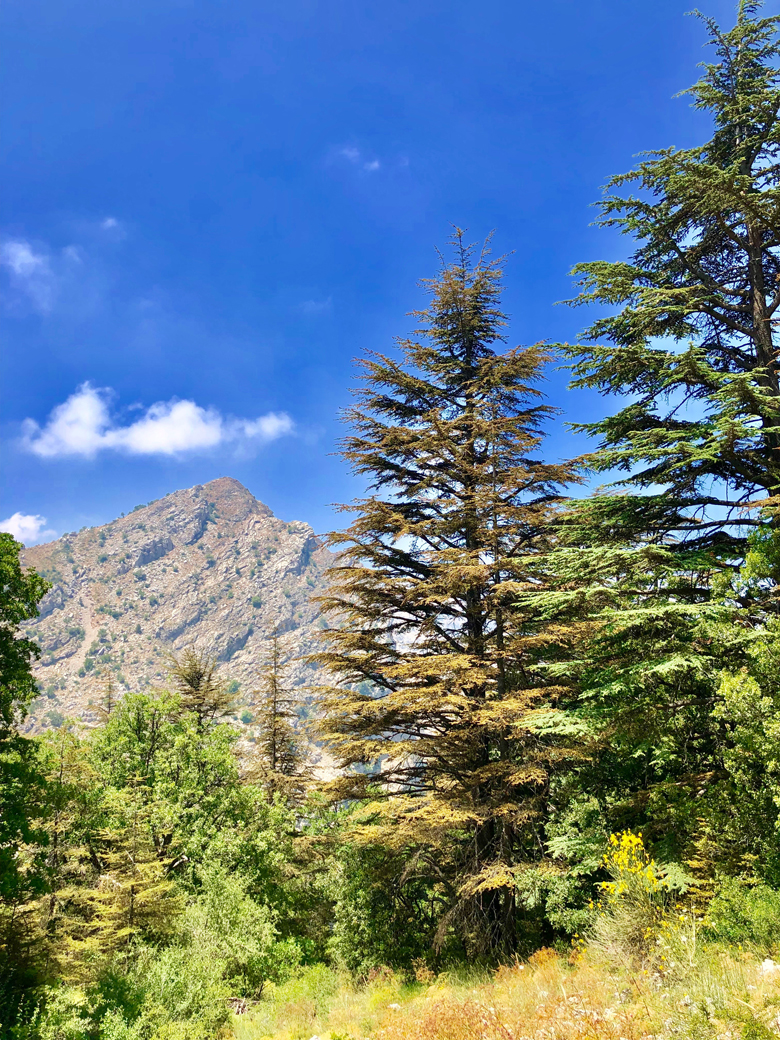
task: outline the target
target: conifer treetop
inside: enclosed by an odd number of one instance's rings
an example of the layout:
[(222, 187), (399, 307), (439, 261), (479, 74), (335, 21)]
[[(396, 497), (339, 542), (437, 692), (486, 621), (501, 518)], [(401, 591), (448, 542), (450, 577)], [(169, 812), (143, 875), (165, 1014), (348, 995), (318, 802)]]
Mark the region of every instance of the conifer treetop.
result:
[(631, 399), (619, 412), (598, 421), (572, 425), (599, 438), (599, 447), (587, 457), (595, 471), (623, 470), (622, 485), (639, 493), (630, 502), (636, 516), (629, 529), (640, 531), (653, 523), (646, 510), (667, 509), (666, 528), (704, 545), (729, 542), (739, 553), (744, 526), (760, 522), (744, 515), (743, 504), (780, 489), (780, 388), (775, 329), (780, 298), (780, 89), (778, 17), (759, 17), (760, 4), (742, 0), (734, 27), (726, 32), (705, 18), (716, 60), (705, 64), (702, 79), (687, 91), (695, 107), (712, 115), (714, 132), (708, 143), (689, 149), (670, 148), (646, 153), (635, 169), (608, 181), (598, 225), (619, 230), (637, 245), (627, 261), (579, 263), (574, 269), (581, 291), (572, 303), (603, 305), (611, 312), (597, 318), (583, 333), (583, 344), (564, 348), (574, 360), (575, 385)]

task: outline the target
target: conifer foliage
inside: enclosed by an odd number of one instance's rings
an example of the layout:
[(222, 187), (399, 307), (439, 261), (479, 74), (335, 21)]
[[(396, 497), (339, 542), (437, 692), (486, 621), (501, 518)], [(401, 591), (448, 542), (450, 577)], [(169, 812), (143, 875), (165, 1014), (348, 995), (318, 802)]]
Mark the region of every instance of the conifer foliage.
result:
[(269, 647), (260, 671), (259, 703), (256, 718), (260, 733), (256, 746), (256, 759), (250, 775), (260, 783), (271, 802), (278, 793), (287, 801), (300, 800), (305, 788), (305, 756), (302, 743), (295, 729), (298, 703), (287, 681), (284, 640), (279, 630), (275, 629), (269, 637)]
[(724, 565), (734, 565), (744, 553), (746, 530), (762, 521), (742, 508), (747, 501), (780, 492), (780, 378), (774, 328), (780, 303), (780, 88), (778, 16), (759, 18), (760, 3), (739, 0), (737, 24), (727, 33), (706, 19), (716, 60), (704, 66), (704, 77), (689, 90), (696, 108), (713, 117), (713, 139), (700, 147), (649, 152), (634, 171), (610, 179), (601, 207), (601, 226), (618, 229), (638, 246), (627, 262), (584, 262), (573, 269), (583, 290), (575, 302), (604, 304), (610, 311), (585, 332), (586, 345), (567, 348), (575, 360), (576, 384), (627, 397), (630, 402), (616, 414), (579, 427), (601, 440), (588, 460), (596, 471), (624, 470), (630, 494), (593, 500), (581, 514), (606, 533), (617, 523), (625, 533), (675, 533), (682, 553), (707, 547)]
[[(575, 385), (629, 400), (617, 413), (577, 427), (600, 441), (586, 459), (593, 471), (625, 474), (601, 493), (571, 503), (558, 530), (559, 544), (549, 563), (563, 591), (594, 619), (599, 636), (582, 651), (577, 677), (602, 741), (593, 774), (584, 780), (623, 826), (651, 824), (678, 857), (688, 855), (699, 793), (723, 767), (718, 703), (722, 668), (737, 669), (747, 663), (746, 647), (775, 605), (778, 570), (775, 510), (749, 507), (774, 498), (780, 488), (780, 388), (774, 328), (780, 303), (780, 124), (779, 17), (759, 18), (761, 4), (740, 0), (736, 25), (727, 32), (705, 19), (715, 56), (688, 94), (713, 123), (712, 139), (699, 147), (648, 152), (634, 171), (611, 179), (601, 206), (601, 226), (617, 229), (634, 241), (634, 252), (626, 262), (592, 261), (575, 267), (582, 290), (576, 304), (597, 303), (608, 309), (583, 333), (583, 343), (565, 348), (574, 359)], [(662, 816), (652, 806), (665, 804)]]
[(367, 477), (374, 494), (345, 508), (355, 515), (349, 528), (331, 539), (341, 555), (324, 606), (336, 624), (317, 660), (328, 668), (334, 683), (323, 691), (323, 735), (346, 774), (333, 784), (337, 796), (367, 798), (380, 789), (388, 797), (379, 811), (389, 842), (418, 851), (418, 862), (448, 893), (449, 910), (439, 936), (456, 921), (463, 939), (473, 950), (512, 952), (517, 942), (518, 873), (541, 854), (550, 773), (562, 756), (559, 738), (537, 732), (535, 718), (553, 710), (562, 690), (546, 684), (539, 660), (555, 652), (553, 635), (513, 606), (521, 590), (540, 581), (533, 563), (545, 544), (548, 521), (573, 468), (544, 462), (536, 456), (544, 421), (552, 412), (537, 386), (546, 357), (540, 346), (500, 351), (506, 319), (500, 308), (502, 261), (490, 259), (487, 245), (476, 255), (455, 232), (455, 260), (425, 284), (431, 305), (414, 315), (420, 321), (419, 338), (399, 341), (399, 358), (370, 353), (360, 364), (364, 380), (346, 417), (351, 429), (342, 452), (357, 473)]
[(170, 654), (170, 678), (174, 689), (179, 693), (183, 707), (197, 717), (199, 726), (214, 722), (223, 718), (230, 712), (234, 699), (227, 689), (228, 685), (218, 671), (218, 662), (207, 654), (187, 647), (179, 658)]
[[(760, 943), (773, 957), (780, 946), (780, 641), (780, 383), (774, 327), (780, 319), (780, 17), (762, 18), (758, 2), (739, 0), (737, 25), (726, 33), (707, 20), (716, 56), (690, 94), (715, 123), (711, 141), (699, 148), (648, 153), (634, 172), (611, 180), (601, 219), (635, 241), (628, 261), (582, 263), (580, 302), (605, 308), (577, 346), (568, 346), (577, 385), (628, 398), (615, 415), (578, 427), (600, 439), (586, 465), (623, 479), (587, 497), (566, 496), (581, 477), (581, 462), (556, 464), (541, 456), (544, 426), (553, 414), (539, 387), (549, 353), (541, 346), (506, 348), (501, 261), (453, 236), (454, 255), (425, 286), (429, 306), (414, 314), (419, 329), (389, 354), (366, 354), (341, 453), (369, 490), (346, 510), (350, 526), (330, 538), (337, 552), (327, 592), (316, 716), (330, 780), (312, 793), (303, 748), (302, 709), (287, 673), (288, 648), (279, 629), (269, 634), (254, 702), (255, 733), (227, 721), (233, 699), (214, 659), (192, 648), (171, 659), (170, 689), (117, 695), (109, 672), (98, 724), (27, 737), (18, 728), (37, 687), (30, 667), (39, 650), (23, 633), (48, 585), (21, 567), (18, 543), (0, 532), (0, 1037), (195, 1040), (227, 1035), (231, 1011), (258, 1014), (236, 1032), (264, 1029), (270, 1006), (305, 1016), (283, 1019), (290, 1035), (307, 1035), (336, 976), (322, 962), (377, 981), (397, 966), (422, 982), (464, 958), (510, 962), (538, 947), (571, 939), (641, 965), (661, 998), (694, 966), (735, 960), (719, 943)], [(746, 1037), (769, 1031), (740, 1001), (734, 1020)], [(703, 923), (676, 907), (678, 899), (707, 910)], [(386, 1001), (384, 983), (370, 991), (372, 1010)], [(667, 1019), (658, 1037), (679, 1032), (677, 1019)]]

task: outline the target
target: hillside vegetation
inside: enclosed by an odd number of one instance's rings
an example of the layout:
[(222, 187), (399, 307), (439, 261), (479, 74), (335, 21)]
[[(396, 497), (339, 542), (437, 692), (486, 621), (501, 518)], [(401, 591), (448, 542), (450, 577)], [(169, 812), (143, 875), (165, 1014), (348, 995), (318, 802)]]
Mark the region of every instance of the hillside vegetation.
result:
[[(233, 480), (177, 493), (99, 531), (26, 552), (6, 533), (0, 539), (0, 1030), (16, 1040), (309, 1040), (467, 1040), (766, 1040), (780, 1033), (780, 578), (780, 373), (774, 341), (780, 297), (780, 17), (762, 18), (759, 3), (740, 0), (736, 25), (726, 33), (708, 21), (714, 58), (689, 94), (713, 122), (712, 138), (701, 147), (650, 153), (607, 187), (600, 220), (634, 242), (627, 261), (578, 264), (579, 304), (596, 303), (599, 316), (578, 345), (506, 347), (501, 258), (470, 245), (458, 228), (410, 337), (361, 359), (341, 453), (366, 489), (324, 549), (303, 524), (283, 525)], [(545, 451), (545, 430), (556, 415), (541, 393), (547, 365), (562, 354), (571, 358), (575, 382), (619, 401), (609, 416), (580, 427), (595, 438), (588, 456), (561, 462)], [(42, 710), (42, 673), (59, 676), (58, 716)], [(598, 472), (614, 482), (591, 490)]]

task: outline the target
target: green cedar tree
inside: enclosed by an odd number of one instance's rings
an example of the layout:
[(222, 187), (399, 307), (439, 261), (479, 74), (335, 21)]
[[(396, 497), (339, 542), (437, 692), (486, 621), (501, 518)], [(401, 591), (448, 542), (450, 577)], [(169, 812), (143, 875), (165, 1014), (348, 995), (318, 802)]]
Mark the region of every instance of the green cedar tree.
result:
[[(623, 471), (622, 493), (594, 497), (582, 506), (580, 518), (590, 534), (601, 529), (603, 542), (618, 532), (658, 539), (671, 535), (686, 572), (693, 552), (707, 549), (706, 567), (737, 566), (745, 552), (745, 529), (761, 524), (761, 517), (745, 513), (746, 502), (780, 493), (780, 378), (773, 326), (780, 299), (780, 123), (779, 16), (758, 18), (759, 2), (740, 0), (736, 27), (725, 33), (707, 19), (717, 61), (706, 65), (703, 78), (689, 90), (696, 108), (711, 115), (715, 126), (712, 139), (702, 146), (649, 152), (635, 170), (609, 180), (598, 224), (619, 230), (638, 244), (628, 261), (582, 263), (573, 268), (583, 290), (573, 303), (603, 305), (611, 312), (598, 318), (584, 334), (585, 343), (565, 348), (575, 359), (575, 385), (630, 398), (617, 414), (575, 427), (601, 439), (587, 460), (596, 472)], [(693, 585), (684, 598), (695, 599), (707, 591)]]
[[(641, 826), (650, 840), (665, 838), (673, 855), (684, 853), (697, 829), (697, 797), (723, 767), (723, 722), (717, 714), (721, 669), (741, 666), (747, 647), (774, 606), (777, 569), (772, 502), (780, 489), (780, 396), (774, 326), (780, 298), (780, 90), (778, 17), (759, 18), (760, 3), (740, 0), (736, 26), (726, 33), (706, 19), (716, 56), (690, 91), (696, 108), (712, 115), (713, 138), (699, 147), (648, 152), (634, 171), (609, 180), (599, 223), (627, 235), (637, 246), (628, 261), (583, 263), (574, 268), (582, 289), (575, 304), (595, 303), (607, 309), (584, 334), (583, 343), (565, 348), (574, 360), (575, 384), (629, 399), (615, 415), (574, 426), (600, 440), (586, 459), (593, 472), (618, 473), (618, 480), (599, 493), (571, 504), (558, 529), (559, 543), (547, 565), (557, 574), (559, 597), (594, 623), (595, 635), (568, 676), (583, 687), (582, 709), (598, 734), (590, 776), (582, 780), (607, 808), (612, 829)], [(761, 574), (745, 581), (744, 560), (762, 557)], [(771, 507), (762, 513), (748, 505), (768, 499)]]

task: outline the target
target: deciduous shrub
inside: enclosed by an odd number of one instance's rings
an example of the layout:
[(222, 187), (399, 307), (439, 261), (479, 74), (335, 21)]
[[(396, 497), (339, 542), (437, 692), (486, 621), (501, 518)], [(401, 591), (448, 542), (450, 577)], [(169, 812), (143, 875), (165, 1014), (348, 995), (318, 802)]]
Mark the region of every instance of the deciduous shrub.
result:
[(765, 885), (750, 887), (736, 879), (727, 879), (722, 884), (719, 891), (709, 905), (706, 918), (707, 930), (713, 937), (728, 942), (754, 946), (764, 953), (773, 954), (780, 951), (780, 892)]

